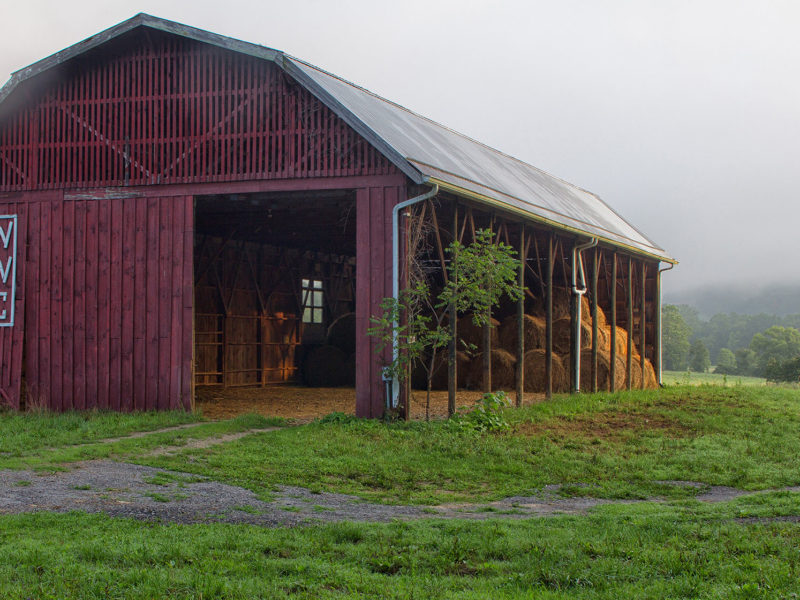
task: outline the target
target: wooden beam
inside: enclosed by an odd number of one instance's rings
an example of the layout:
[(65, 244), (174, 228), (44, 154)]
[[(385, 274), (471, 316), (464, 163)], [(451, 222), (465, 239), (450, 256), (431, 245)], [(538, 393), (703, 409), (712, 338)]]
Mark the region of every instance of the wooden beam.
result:
[(441, 238), (439, 225), (435, 209), (431, 200), (430, 199), (426, 202), (430, 205), (430, 211), (434, 228), (434, 233), (436, 244), (438, 254), (442, 271), (444, 282), (447, 283), (448, 279), (448, 273), (447, 273), (445, 257)]
[(546, 271), (546, 299), (545, 303), (546, 319), (546, 344), (545, 365), (546, 381), (545, 390), (547, 399), (552, 398), (553, 386), (553, 279), (555, 235), (551, 232), (548, 239), (548, 251)]
[(610, 324), (611, 338), (610, 344), (609, 391), (616, 391), (616, 363), (617, 351), (616, 347), (617, 335), (617, 253), (612, 251), (611, 287), (610, 292), (611, 314), (611, 320)]
[[(517, 303), (517, 336), (518, 334), (517, 347), (516, 380), (516, 406), (521, 407), (523, 402), (524, 386), (524, 355), (525, 351), (524, 338), (524, 323), (525, 295), (521, 293)], [(520, 225), (520, 262), (518, 272), (518, 284), (521, 289), (524, 288), (525, 282), (526, 248), (525, 229), (524, 225)]]
[(640, 309), (640, 357), (641, 379), (641, 389), (645, 389), (646, 385), (645, 380), (646, 341), (646, 284), (647, 264), (643, 259), (641, 262), (641, 281), (640, 286), (641, 290)]
[(599, 342), (598, 337), (599, 333), (598, 328), (598, 286), (600, 249), (595, 246), (593, 255), (591, 289), (592, 303), (591, 302), (592, 320), (591, 376), (591, 392), (598, 392), (598, 360)]
[(661, 331), (662, 321), (661, 290), (661, 271), (657, 262), (655, 268), (655, 317), (654, 340), (654, 365), (658, 384), (662, 385), (662, 350), (661, 346), (662, 330)]
[(626, 296), (627, 308), (627, 327), (628, 331), (627, 340), (627, 350), (626, 365), (627, 387), (628, 391), (632, 389), (632, 358), (633, 338), (634, 334), (633, 327), (633, 286), (632, 282), (633, 272), (633, 266), (632, 259), (629, 255), (628, 259), (627, 280), (627, 292)]
[[(455, 414), (456, 406), (456, 394), (458, 377), (457, 362), (457, 338), (458, 334), (457, 319), (457, 313), (455, 303), (451, 302), (448, 308), (451, 331), (451, 337), (449, 345), (448, 370), (448, 416), (451, 417)], [(453, 212), (453, 236), (457, 236), (458, 226), (458, 203), (455, 201)], [(457, 253), (452, 258), (453, 261), (457, 260)]]

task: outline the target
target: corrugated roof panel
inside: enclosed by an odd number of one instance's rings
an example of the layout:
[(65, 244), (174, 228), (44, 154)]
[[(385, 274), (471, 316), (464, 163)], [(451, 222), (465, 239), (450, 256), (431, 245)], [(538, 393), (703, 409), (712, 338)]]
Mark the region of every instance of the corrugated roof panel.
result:
[(379, 138), (390, 146), (424, 174), (483, 195), (516, 209), (534, 214), (548, 221), (604, 238), (666, 259), (671, 259), (663, 250), (626, 221), (595, 195), (456, 132), (298, 59), (286, 56), (287, 60), (360, 120)]

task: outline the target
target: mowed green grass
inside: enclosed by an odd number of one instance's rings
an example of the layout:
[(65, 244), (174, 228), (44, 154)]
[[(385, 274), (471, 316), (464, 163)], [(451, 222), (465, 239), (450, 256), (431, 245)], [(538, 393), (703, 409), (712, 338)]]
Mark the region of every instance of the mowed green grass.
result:
[(285, 423), (254, 416), (112, 442), (103, 439), (187, 422), (192, 415), (0, 415), (0, 468), (69, 468), (70, 462), (101, 457), (164, 466), (246, 486), (267, 496), (276, 484), (296, 484), (319, 490), (351, 492), (375, 501), (425, 503), (476, 501), (538, 491), (546, 484), (563, 483), (563, 493), (624, 498), (662, 495), (663, 501), (600, 506), (583, 515), (513, 520), (458, 521), (428, 520), (384, 524), (344, 523), (273, 529), (241, 525), (145, 523), (83, 513), (0, 515), (0, 598), (179, 598), (230, 599), (273, 598), (542, 598), (549, 599), (800, 598), (800, 493), (766, 492), (711, 506), (690, 498), (696, 492), (658, 482), (662, 480), (690, 480), (756, 490), (800, 484), (800, 390), (790, 388), (704, 385), (672, 387), (655, 391), (556, 397), (553, 401), (505, 413), (512, 430), (495, 434), (467, 433), (445, 422), (392, 424), (346, 419), (252, 434), (220, 446), (182, 451), (174, 456), (143, 458), (145, 451), (164, 444), (179, 449), (187, 440)]
[(388, 524), (343, 523), (280, 529), (214, 524), (188, 526), (137, 522), (79, 513), (0, 516), (0, 597), (11, 600), (70, 598), (95, 599), (118, 598), (145, 599), (371, 598), (410, 599), (442, 598), (643, 599), (684, 598), (796, 598), (800, 585), (800, 525), (780, 516), (800, 514), (800, 495), (784, 493), (744, 498), (722, 505), (707, 506), (694, 502), (672, 505), (604, 506), (587, 515), (518, 520), (397, 522)]
[(736, 375), (725, 375), (713, 373), (700, 373), (685, 371), (664, 371), (662, 376), (663, 382), (667, 385), (702, 385), (707, 384), (725, 386), (766, 386), (767, 383), (765, 378)]
[[(0, 468), (47, 470), (61, 469), (73, 462), (97, 459), (118, 458), (140, 455), (161, 446), (179, 447), (191, 441), (284, 423), (284, 419), (270, 419), (256, 415), (244, 415), (231, 420), (215, 422), (203, 422), (201, 416), (181, 411), (156, 413), (120, 413), (98, 412), (51, 414), (30, 414), (0, 413)], [(128, 437), (140, 431), (148, 434), (141, 437)], [(186, 424), (192, 424), (189, 428), (171, 429)]]
[(681, 497), (696, 491), (662, 483), (666, 480), (687, 480), (754, 490), (800, 485), (800, 390), (779, 388), (685, 386), (629, 393), (564, 396), (534, 406), (506, 411), (512, 431), (494, 434), (463, 433), (445, 421), (388, 424), (358, 419), (343, 423), (317, 423), (249, 436), (228, 444), (205, 449), (187, 450), (173, 456), (136, 459), (144, 464), (187, 471), (248, 488), (267, 497), (277, 484), (298, 485), (314, 490), (351, 493), (377, 502), (434, 504), (458, 501), (477, 501), (535, 493), (548, 484), (561, 484), (563, 494), (616, 498)]

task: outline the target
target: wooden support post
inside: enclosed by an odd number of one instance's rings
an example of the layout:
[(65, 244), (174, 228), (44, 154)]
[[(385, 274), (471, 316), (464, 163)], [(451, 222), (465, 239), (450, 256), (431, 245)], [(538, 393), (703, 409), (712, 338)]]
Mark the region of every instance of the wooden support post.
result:
[[(456, 394), (458, 377), (457, 356), (457, 339), (458, 334), (457, 323), (457, 313), (455, 303), (451, 302), (448, 308), (451, 328), (451, 337), (449, 345), (448, 374), (448, 416), (452, 417), (455, 413), (456, 407)], [(458, 233), (458, 204), (454, 202), (453, 219), (453, 234), (454, 242)], [(451, 260), (457, 260), (457, 253), (451, 257)]]
[[(486, 317), (486, 322), (483, 328), (483, 392), (488, 393), (492, 392), (491, 369), (491, 313), (492, 315), (491, 307), (488, 307)], [(489, 231), (494, 230), (494, 215), (492, 215), (489, 227)]]
[(599, 348), (598, 331), (598, 302), (597, 293), (598, 293), (599, 259), (600, 249), (595, 246), (593, 254), (593, 264), (591, 286), (592, 305), (591, 303), (592, 319), (591, 378), (591, 392), (598, 392), (598, 352)]
[(628, 390), (632, 390), (632, 354), (634, 330), (633, 329), (633, 285), (632, 283), (633, 269), (632, 257), (628, 257), (627, 282), (627, 326), (628, 332), (627, 341), (626, 374), (627, 381), (626, 385)]
[(656, 262), (655, 269), (655, 296), (654, 300), (655, 306), (654, 350), (653, 358), (657, 381), (659, 385), (662, 385), (662, 367), (661, 344), (662, 332), (661, 328), (662, 322), (661, 289), (661, 275), (660, 264)]
[(610, 327), (611, 337), (610, 344), (609, 391), (616, 391), (616, 366), (617, 350), (616, 346), (617, 338), (617, 257), (616, 252), (612, 252), (612, 267), (611, 278), (612, 282), (610, 291), (611, 317)]
[[(483, 390), (486, 394), (492, 391), (491, 374), (491, 325), (488, 321), (484, 326), (482, 331), (483, 335)], [(489, 309), (487, 316), (488, 319), (491, 319), (491, 312)]]
[[(402, 224), (400, 237), (401, 239), (401, 250), (403, 258), (402, 275), (402, 289), (407, 290), (410, 286), (410, 252), (409, 235), (411, 224), (409, 218), (401, 214)], [(411, 364), (406, 365), (405, 380), (401, 385), (400, 392), (400, 400), (402, 403), (402, 413), (404, 421), (410, 421), (411, 416), (410, 412)], [(403, 324), (407, 326), (407, 315), (405, 315)], [(407, 207), (406, 211), (410, 211), (414, 207)]]
[(545, 390), (547, 399), (552, 398), (553, 378), (553, 280), (554, 258), (554, 248), (555, 242), (554, 235), (551, 233), (548, 240), (548, 251), (546, 271), (546, 298), (545, 302), (546, 320), (546, 338), (545, 371), (546, 381)]
[[(525, 350), (524, 341), (524, 321), (525, 299), (524, 294), (520, 294), (517, 304), (517, 352), (516, 375), (516, 406), (521, 407), (523, 402), (524, 386), (524, 354)], [(526, 265), (525, 226), (520, 224), (520, 262), (518, 276), (518, 284), (521, 290), (524, 286), (524, 277)]]
[(640, 286), (641, 290), (640, 311), (640, 358), (641, 380), (641, 389), (645, 389), (646, 386), (645, 377), (646, 343), (646, 281), (647, 267), (646, 263), (643, 259), (641, 262), (641, 282)]
[[(580, 339), (581, 331), (581, 325), (578, 321), (578, 307), (581, 302), (581, 297), (575, 293), (567, 283), (567, 291), (569, 294), (569, 394), (576, 394), (580, 391), (578, 387), (580, 383), (580, 375), (575, 373), (575, 367), (577, 366), (581, 349)], [(570, 266), (570, 270), (579, 268), (574, 260)], [(577, 346), (578, 354), (574, 353)], [(579, 240), (575, 240), (576, 247)], [(564, 281), (569, 281), (566, 277)]]

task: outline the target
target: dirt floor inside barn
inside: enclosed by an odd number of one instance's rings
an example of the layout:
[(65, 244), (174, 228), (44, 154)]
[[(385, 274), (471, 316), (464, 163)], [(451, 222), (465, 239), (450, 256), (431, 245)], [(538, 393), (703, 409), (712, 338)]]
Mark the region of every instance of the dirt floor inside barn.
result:
[[(196, 387), (196, 406), (206, 418), (214, 420), (231, 418), (243, 414), (254, 413), (266, 416), (278, 416), (301, 422), (307, 422), (334, 412), (355, 414), (355, 388), (315, 388), (287, 385), (276, 385), (265, 387), (244, 387), (238, 388)], [(431, 418), (443, 418), (447, 416), (447, 391), (433, 391), (431, 395)], [(411, 418), (417, 420), (425, 418), (426, 396), (423, 390), (413, 390), (411, 401)], [(471, 408), (483, 393), (478, 391), (459, 391), (456, 400), (457, 409)], [(544, 400), (545, 394), (525, 393), (524, 405), (534, 404)], [(506, 391), (510, 401), (514, 402), (514, 391)]]

